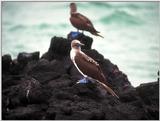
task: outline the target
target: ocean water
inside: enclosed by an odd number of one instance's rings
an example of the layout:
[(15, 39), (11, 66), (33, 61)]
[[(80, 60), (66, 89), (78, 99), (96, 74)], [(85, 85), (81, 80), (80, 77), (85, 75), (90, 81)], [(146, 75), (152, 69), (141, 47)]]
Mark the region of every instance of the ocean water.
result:
[[(160, 9), (159, 2), (76, 2), (78, 7), (78, 11), (83, 14), (90, 18), (94, 25), (97, 30), (100, 31), (104, 38), (96, 37), (87, 32), (83, 33), (94, 39), (93, 46), (92, 48), (98, 50), (104, 57), (109, 59), (120, 68), (123, 72), (127, 74), (129, 79), (133, 86), (137, 86), (141, 83), (145, 83), (155, 81), (157, 81), (157, 72), (160, 68), (159, 52), (160, 50), (160, 30), (159, 26), (160, 18)], [(19, 52), (27, 52), (40, 51), (41, 55), (47, 51), (50, 44), (50, 39), (54, 36), (58, 36), (67, 37), (67, 34), (71, 31), (77, 31), (70, 23), (69, 18), (70, 17), (69, 2), (2, 2), (2, 55), (10, 53), (15, 59)]]

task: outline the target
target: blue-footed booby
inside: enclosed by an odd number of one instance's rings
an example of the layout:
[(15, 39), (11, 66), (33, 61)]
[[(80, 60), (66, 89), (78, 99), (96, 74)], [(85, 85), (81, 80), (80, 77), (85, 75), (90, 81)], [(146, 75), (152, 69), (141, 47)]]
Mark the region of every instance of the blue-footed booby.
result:
[(98, 63), (93, 59), (81, 51), (81, 46), (85, 45), (83, 44), (78, 40), (74, 40), (71, 42), (71, 46), (70, 57), (73, 63), (77, 69), (82, 75), (85, 78), (90, 77), (97, 81), (104, 89), (105, 87), (105, 90), (114, 96), (117, 96), (115, 97), (119, 98), (113, 90), (108, 86), (107, 85), (107, 81)]
[(84, 30), (89, 32), (94, 35), (99, 36), (103, 38), (104, 37), (100, 35), (97, 33), (101, 33), (97, 31), (94, 27), (91, 21), (85, 16), (77, 12), (77, 8), (75, 3), (71, 3), (70, 6), (70, 12), (71, 18), (70, 16), (70, 21), (73, 26), (79, 30), (85, 31)]

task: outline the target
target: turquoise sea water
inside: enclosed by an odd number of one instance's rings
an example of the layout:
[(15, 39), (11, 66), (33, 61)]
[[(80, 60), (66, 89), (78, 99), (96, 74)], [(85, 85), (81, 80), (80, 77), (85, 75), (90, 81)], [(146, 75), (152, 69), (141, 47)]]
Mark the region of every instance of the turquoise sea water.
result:
[[(91, 36), (94, 40), (92, 49), (93, 47), (105, 56), (103, 57), (110, 59), (113, 63), (117, 64), (120, 69), (125, 73), (126, 73), (133, 86), (137, 86), (141, 83), (151, 82), (157, 80), (157, 72), (159, 68), (160, 63), (159, 58), (160, 40), (160, 30), (159, 26), (160, 16), (159, 2), (77, 2), (78, 11), (83, 14), (90, 18), (94, 25), (97, 30), (100, 31), (104, 38), (96, 37), (87, 32), (84, 34)], [(49, 45), (51, 37), (56, 36), (67, 37), (67, 34), (71, 31), (77, 31), (70, 23), (69, 18), (69, 2), (2, 2), (2, 55), (8, 53), (12, 55), (12, 58), (16, 58), (18, 53), (23, 51), (27, 52), (40, 51), (41, 55), (48, 50)]]

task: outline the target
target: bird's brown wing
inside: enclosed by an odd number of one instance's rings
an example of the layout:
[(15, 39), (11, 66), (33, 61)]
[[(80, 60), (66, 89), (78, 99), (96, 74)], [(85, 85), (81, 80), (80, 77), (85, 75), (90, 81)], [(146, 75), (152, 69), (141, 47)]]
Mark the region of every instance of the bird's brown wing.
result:
[(89, 62), (96, 65), (98, 68), (99, 65), (95, 60), (83, 53), (80, 54), (82, 54), (84, 59)]
[(100, 72), (100, 74), (99, 78), (101, 82), (102, 80), (103, 82), (104, 83), (110, 86), (111, 85), (107, 82), (102, 70), (99, 64), (97, 64), (99, 63), (95, 61), (95, 60), (83, 53), (82, 53), (85, 60), (91, 63), (95, 66), (96, 66), (96, 69), (97, 67), (99, 74)]
[(91, 21), (85, 16), (79, 13), (77, 13), (77, 17), (83, 21), (89, 26), (93, 27), (93, 25)]
[(78, 52), (75, 57), (75, 61), (78, 67), (84, 74), (89, 76), (95, 79), (99, 80), (106, 84), (105, 81), (106, 83), (106, 80), (104, 76), (102, 76), (103, 74), (101, 70), (99, 65), (95, 60), (83, 53)]
[(85, 23), (88, 28), (90, 32), (94, 32), (99, 33), (94, 27), (91, 21), (85, 16), (79, 13), (76, 13), (77, 18), (78, 18)]
[(73, 26), (81, 30), (85, 30), (90, 32), (96, 35), (96, 33), (99, 33), (94, 27), (91, 21), (85, 16), (81, 14), (76, 12), (77, 13), (72, 13), (70, 20)]
[(96, 34), (97, 33), (101, 33), (95, 29), (91, 21), (85, 16), (79, 13), (77, 13), (77, 17), (83, 21), (85, 22), (89, 29), (89, 31)]

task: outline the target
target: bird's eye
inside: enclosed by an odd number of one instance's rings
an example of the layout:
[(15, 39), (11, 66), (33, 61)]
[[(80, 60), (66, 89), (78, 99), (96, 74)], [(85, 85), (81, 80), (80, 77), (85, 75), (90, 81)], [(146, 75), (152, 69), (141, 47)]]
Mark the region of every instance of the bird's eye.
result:
[(82, 46), (80, 44), (76, 44), (76, 48), (77, 46), (78, 48)]

